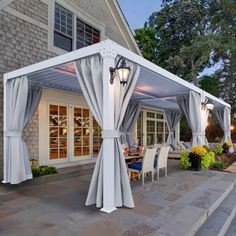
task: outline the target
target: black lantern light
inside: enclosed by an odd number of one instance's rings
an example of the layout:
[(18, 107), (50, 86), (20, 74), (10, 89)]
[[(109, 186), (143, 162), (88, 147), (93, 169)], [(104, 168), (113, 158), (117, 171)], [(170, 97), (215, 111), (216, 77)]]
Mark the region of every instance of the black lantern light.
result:
[(127, 84), (127, 80), (129, 75), (130, 70), (130, 66), (127, 65), (126, 61), (122, 56), (118, 61), (115, 67), (115, 68), (110, 67), (110, 72), (111, 74), (110, 79), (110, 83), (113, 84), (114, 82), (115, 77), (118, 72), (119, 80), (120, 78), (120, 83), (124, 85)]
[(211, 101), (213, 100), (207, 99), (203, 102), (202, 103), (202, 109), (213, 110), (214, 106), (213, 102)]

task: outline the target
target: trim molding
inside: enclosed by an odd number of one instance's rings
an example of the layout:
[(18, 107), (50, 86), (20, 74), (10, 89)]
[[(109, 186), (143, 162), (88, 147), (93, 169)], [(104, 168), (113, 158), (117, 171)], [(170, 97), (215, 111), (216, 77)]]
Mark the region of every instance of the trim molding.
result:
[(3, 8), (5, 8), (14, 0), (0, 0), (0, 11), (3, 10), (5, 9)]
[(3, 10), (10, 14), (16, 17), (28, 22), (45, 30), (48, 30), (48, 26), (45, 24), (28, 16), (24, 15), (23, 13), (19, 12), (14, 9), (10, 7), (7, 7)]

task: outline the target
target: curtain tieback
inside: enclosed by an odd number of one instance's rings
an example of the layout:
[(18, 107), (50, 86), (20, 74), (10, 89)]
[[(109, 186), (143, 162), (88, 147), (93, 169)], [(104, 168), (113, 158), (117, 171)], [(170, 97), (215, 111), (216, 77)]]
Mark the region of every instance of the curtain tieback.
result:
[(116, 130), (103, 130), (102, 132), (102, 136), (103, 140), (105, 138), (119, 138), (121, 134), (121, 132)]
[(198, 131), (196, 132), (192, 132), (193, 136), (205, 136), (205, 131)]
[(21, 138), (22, 136), (22, 132), (18, 131), (5, 131), (4, 134), (4, 136), (8, 137)]
[(224, 135), (226, 135), (230, 136), (231, 134), (231, 132), (224, 132)]
[(169, 135), (173, 135), (175, 133), (173, 132), (169, 132)]

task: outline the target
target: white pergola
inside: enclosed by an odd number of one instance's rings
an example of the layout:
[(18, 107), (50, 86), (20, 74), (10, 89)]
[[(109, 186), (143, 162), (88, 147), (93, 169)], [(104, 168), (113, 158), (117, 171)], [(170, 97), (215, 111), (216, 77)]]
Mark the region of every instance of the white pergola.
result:
[[(181, 111), (186, 115), (192, 125), (194, 144), (200, 145), (204, 144), (206, 121), (209, 113), (201, 108), (201, 103), (208, 99), (212, 100), (218, 113), (219, 119), (225, 132), (224, 141), (230, 141), (230, 105), (186, 81), (154, 64), (110, 40), (106, 40), (97, 44), (90, 46), (4, 74), (4, 183), (10, 183), (15, 184), (33, 177), (20, 169), (24, 167), (23, 156), (16, 151), (12, 154), (11, 149), (11, 145), (18, 146), (21, 151), (20, 139), (22, 139), (22, 132), (23, 128), (15, 128), (10, 123), (14, 118), (9, 116), (17, 103), (13, 100), (17, 98), (18, 94), (14, 93), (14, 83), (12, 86), (11, 81), (18, 79), (20, 81), (24, 79), (35, 86), (46, 88), (53, 88), (84, 95), (87, 102), (93, 114), (103, 129), (103, 141), (102, 150), (97, 161), (90, 187), (86, 205), (95, 204), (103, 211), (109, 213), (113, 211), (118, 207), (124, 206), (132, 208), (134, 204), (127, 174), (126, 167), (119, 140), (119, 129), (129, 102), (130, 101), (141, 103), (146, 107), (160, 108), (165, 110), (174, 111)], [(114, 67), (118, 57), (124, 57), (131, 66), (131, 71), (128, 83), (125, 87), (116, 82), (112, 85), (110, 83), (110, 67)], [(71, 62), (77, 73), (71, 73), (61, 70), (61, 66), (72, 65)], [(27, 98), (28, 91), (27, 89), (21, 100), (25, 97)], [(12, 114), (21, 114), (27, 111), (21, 111)], [(21, 86), (16, 90), (20, 92)], [(196, 122), (198, 126), (194, 127)]]

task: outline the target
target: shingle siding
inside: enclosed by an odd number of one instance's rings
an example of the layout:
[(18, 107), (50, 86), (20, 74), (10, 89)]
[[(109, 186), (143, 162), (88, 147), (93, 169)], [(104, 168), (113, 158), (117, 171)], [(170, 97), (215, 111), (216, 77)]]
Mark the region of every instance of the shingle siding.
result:
[(9, 8), (10, 7), (25, 15), (30, 17), (41, 22), (45, 24), (48, 24), (48, 8), (46, 4), (39, 0), (14, 0), (13, 2), (9, 4)]
[[(53, 57), (57, 54), (48, 51), (48, 31), (34, 24), (32, 24), (24, 20), (6, 12), (4, 9), (0, 13), (0, 92), (0, 177), (2, 176), (3, 156), (3, 87), (2, 82), (3, 74), (10, 71)], [(111, 39), (126, 47), (127, 47), (126, 43), (115, 22), (111, 13), (110, 12), (105, 0), (66, 0), (70, 4), (75, 4), (78, 9), (86, 15), (91, 16), (103, 24), (106, 25), (105, 32), (106, 37)], [(46, 25), (48, 24), (48, 5), (39, 0), (14, 0), (8, 7)], [(38, 159), (39, 151), (38, 143), (39, 129), (39, 124), (38, 113), (37, 111), (31, 122), (25, 130), (24, 133), (24, 138), (29, 148), (30, 158)]]
[(106, 37), (107, 37), (117, 42), (121, 45), (125, 47), (127, 47), (127, 45), (115, 21), (107, 5), (105, 0), (82, 0), (78, 1), (74, 0), (71, 0), (71, 3), (75, 4), (79, 7), (78, 8), (87, 13), (95, 18), (99, 21), (106, 25), (106, 29), (105, 31)]

